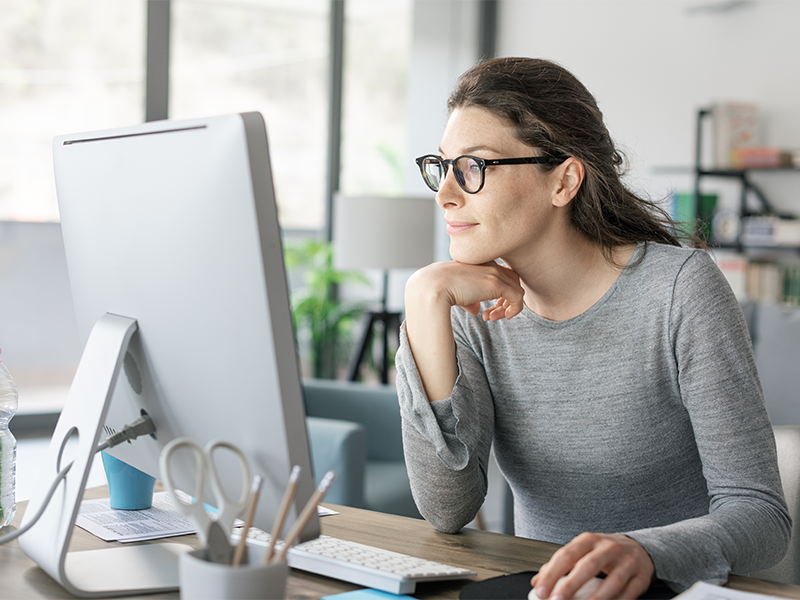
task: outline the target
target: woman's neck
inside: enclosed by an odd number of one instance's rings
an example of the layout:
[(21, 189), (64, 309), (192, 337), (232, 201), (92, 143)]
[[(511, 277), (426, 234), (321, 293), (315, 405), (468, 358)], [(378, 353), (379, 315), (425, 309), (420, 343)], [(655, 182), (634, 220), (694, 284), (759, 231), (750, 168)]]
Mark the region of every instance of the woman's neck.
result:
[(574, 230), (570, 235), (560, 237), (555, 241), (551, 240), (533, 256), (529, 256), (527, 260), (509, 259), (506, 263), (520, 276), (525, 293), (524, 301), (527, 307), (539, 316), (552, 321), (564, 321), (580, 315), (600, 300), (616, 281), (635, 249), (635, 244), (615, 248), (612, 254), (612, 261), (608, 260), (602, 249)]

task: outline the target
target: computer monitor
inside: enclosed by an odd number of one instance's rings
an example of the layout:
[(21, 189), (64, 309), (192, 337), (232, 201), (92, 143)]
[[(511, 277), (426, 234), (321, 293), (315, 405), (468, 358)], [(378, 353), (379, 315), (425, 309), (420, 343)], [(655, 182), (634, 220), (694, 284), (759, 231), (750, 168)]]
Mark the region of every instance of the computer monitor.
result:
[[(303, 473), (291, 516), (296, 516), (314, 490), (300, 376), (264, 120), (258, 112), (183, 121), (159, 121), (128, 128), (61, 136), (54, 139), (54, 168), (66, 257), (80, 337), (86, 348), (51, 446), (50, 460), (58, 464), (63, 437), (77, 433), (85, 445), (75, 464), (90, 461), (96, 442), (147, 412), (156, 424), (157, 434), (115, 447), (110, 454), (158, 478), (160, 450), (174, 437), (187, 436), (204, 445), (213, 438), (235, 442), (247, 455), (254, 473), (265, 479), (253, 525), (270, 531), (293, 465), (300, 465)], [(69, 544), (69, 530), (64, 540), (32, 534), (39, 524), (22, 538), (24, 550), (52, 574), (76, 561), (75, 557), (43, 557), (33, 546)], [(80, 595), (92, 595), (96, 581), (77, 572), (64, 586)], [(70, 503), (76, 489), (86, 484), (71, 469), (62, 495), (56, 494), (51, 503)], [(191, 493), (194, 487), (194, 465), (188, 462), (174, 474), (177, 487)], [(242, 485), (238, 468), (222, 469), (231, 497), (237, 497)], [(117, 316), (135, 322), (131, 331), (113, 333)], [(305, 539), (319, 535), (319, 523), (314, 517), (301, 537)], [(77, 507), (50, 516), (51, 525), (67, 520)], [(118, 373), (109, 397), (90, 402), (86, 397), (100, 395)], [(55, 473), (42, 474), (44, 488)]]

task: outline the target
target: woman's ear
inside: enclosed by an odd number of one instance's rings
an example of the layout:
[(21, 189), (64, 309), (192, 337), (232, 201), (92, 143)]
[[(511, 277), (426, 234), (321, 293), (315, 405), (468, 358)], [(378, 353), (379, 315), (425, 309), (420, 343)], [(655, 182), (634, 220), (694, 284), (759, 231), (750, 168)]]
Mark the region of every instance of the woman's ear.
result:
[(580, 161), (573, 157), (569, 157), (552, 172), (556, 178), (555, 192), (553, 199), (553, 205), (559, 207), (565, 207), (576, 195), (584, 179), (585, 173), (584, 165)]

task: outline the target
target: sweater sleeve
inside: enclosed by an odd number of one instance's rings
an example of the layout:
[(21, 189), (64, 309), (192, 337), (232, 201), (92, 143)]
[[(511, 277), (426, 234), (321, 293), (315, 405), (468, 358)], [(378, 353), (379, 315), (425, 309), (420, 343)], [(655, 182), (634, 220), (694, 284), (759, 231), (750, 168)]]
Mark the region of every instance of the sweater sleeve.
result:
[(457, 341), (458, 376), (450, 398), (429, 403), (407, 339), (404, 323), (400, 333), (401, 342), (396, 357), (398, 395), (401, 411), (405, 458), (414, 498), (420, 513), (438, 530), (450, 533), (456, 532), (473, 520), (484, 501), (488, 485), (487, 473), (489, 453), (493, 437), (494, 419), (492, 396), (483, 368), (475, 354), (464, 344)]
[(786, 551), (792, 524), (784, 500), (777, 464), (774, 436), (766, 411), (746, 325), (738, 303), (720, 271), (705, 253), (697, 252), (686, 261), (675, 283), (670, 322), (670, 338), (677, 366), (682, 401), (689, 413), (707, 484), (709, 497), (709, 514), (661, 527), (638, 530), (627, 533), (645, 548), (653, 560), (657, 576), (676, 590), (683, 590), (699, 580), (724, 584), (730, 572), (741, 574), (768, 567), (780, 560)]

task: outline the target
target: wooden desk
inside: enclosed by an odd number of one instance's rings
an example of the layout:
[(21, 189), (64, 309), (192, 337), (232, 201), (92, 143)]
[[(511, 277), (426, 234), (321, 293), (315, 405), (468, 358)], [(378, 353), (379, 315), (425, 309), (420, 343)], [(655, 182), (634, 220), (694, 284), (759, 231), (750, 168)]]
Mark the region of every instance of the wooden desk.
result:
[[(559, 545), (483, 531), (465, 530), (455, 535), (439, 533), (424, 521), (347, 507), (331, 506), (341, 514), (321, 518), (322, 533), (428, 559), (469, 568), (478, 573), (478, 580), (505, 574), (538, 569), (550, 556)], [(16, 540), (0, 547), (0, 598), (73, 598), (22, 552)], [(287, 599), (317, 599), (322, 596), (355, 589), (359, 586), (299, 571), (292, 570), (287, 586)], [(737, 589), (792, 598), (800, 599), (800, 586), (785, 585), (755, 579), (733, 576), (729, 585)], [(416, 598), (457, 598), (459, 591), (470, 580), (432, 584), (418, 584)], [(111, 545), (77, 527), (69, 549), (75, 551), (103, 548)], [(88, 489), (85, 498), (107, 497), (107, 487)], [(171, 540), (198, 547), (196, 536), (183, 536)], [(28, 502), (20, 502), (13, 525), (18, 527)], [(178, 598), (176, 593), (142, 596), (142, 598)]]

